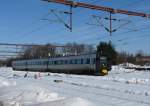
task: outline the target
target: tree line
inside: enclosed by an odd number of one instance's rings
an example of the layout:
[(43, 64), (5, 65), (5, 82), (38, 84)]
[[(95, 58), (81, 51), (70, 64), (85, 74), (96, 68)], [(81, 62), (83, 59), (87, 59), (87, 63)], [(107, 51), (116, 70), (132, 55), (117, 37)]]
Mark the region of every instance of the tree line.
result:
[[(45, 58), (54, 57), (70, 55), (86, 54), (95, 53), (99, 54), (101, 56), (106, 56), (109, 63), (110, 64), (114, 65), (117, 64), (125, 63), (127, 62), (135, 64), (145, 64), (142, 62), (137, 62), (136, 59), (137, 57), (141, 57), (144, 56), (144, 53), (141, 51), (134, 55), (135, 54), (131, 54), (124, 51), (120, 52), (116, 51), (115, 46), (110, 42), (101, 42), (97, 45), (96, 49), (93, 45), (86, 44), (68, 43), (63, 46), (65, 47), (61, 47), (57, 48), (50, 44), (47, 44), (43, 46), (36, 46), (24, 47), (21, 51), (25, 53), (21, 54), (18, 54), (18, 57), (16, 58), (10, 58), (6, 61), (7, 65), (7, 66), (11, 66), (11, 62), (15, 60), (32, 59), (36, 59)], [(0, 62), (0, 65), (4, 65), (6, 63), (4, 62)]]
[[(126, 51), (122, 51), (120, 52), (116, 51), (116, 50), (113, 44), (110, 42), (106, 43), (108, 42), (100, 42), (98, 46), (97, 45), (97, 50), (98, 54), (106, 56), (108, 60), (109, 64), (115, 65), (118, 64), (127, 63), (131, 63), (141, 65), (143, 65), (147, 63), (147, 61), (142, 61), (141, 58), (145, 57), (147, 57), (145, 58), (150, 57), (150, 55), (143, 54), (145, 53), (141, 50), (134, 54), (125, 52)], [(139, 61), (136, 60), (139, 59)]]

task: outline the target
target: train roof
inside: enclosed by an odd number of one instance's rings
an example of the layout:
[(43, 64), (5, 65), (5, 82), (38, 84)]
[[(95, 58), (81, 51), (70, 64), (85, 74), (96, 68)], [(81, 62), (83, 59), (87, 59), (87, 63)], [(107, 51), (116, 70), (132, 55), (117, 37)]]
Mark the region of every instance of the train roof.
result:
[[(92, 54), (87, 54), (73, 55), (64, 56), (52, 57), (47, 58), (35, 59), (31, 59), (21, 60), (17, 60), (20, 62), (24, 62), (28, 60), (29, 61), (36, 60), (34, 61), (39, 60), (44, 61), (52, 59), (57, 59), (55, 60), (60, 59), (73, 58), (79, 58), (77, 57), (85, 58), (90, 56), (91, 57), (95, 57), (96, 55), (96, 53), (90, 53)], [(14, 61), (12, 62), (16, 62), (18, 61)]]
[(72, 57), (76, 57), (89, 56), (96, 56), (96, 53), (91, 53), (93, 54), (86, 54), (74, 55), (69, 55), (63, 56), (53, 57), (49, 57), (49, 59), (52, 58), (59, 58)]

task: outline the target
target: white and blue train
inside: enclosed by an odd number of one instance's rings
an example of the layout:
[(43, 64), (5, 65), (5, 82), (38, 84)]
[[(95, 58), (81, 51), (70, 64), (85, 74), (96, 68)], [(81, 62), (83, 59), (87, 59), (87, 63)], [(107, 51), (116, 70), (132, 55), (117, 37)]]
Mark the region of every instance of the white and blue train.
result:
[(14, 70), (32, 71), (48, 72), (61, 73), (76, 74), (80, 74), (97, 75), (106, 75), (110, 69), (110, 67), (107, 62), (107, 58), (103, 56), (99, 57), (96, 56), (96, 54), (86, 54), (86, 55), (68, 56), (60, 57), (56, 57), (44, 59), (36, 59), (22, 60), (14, 61), (12, 62), (12, 66)]

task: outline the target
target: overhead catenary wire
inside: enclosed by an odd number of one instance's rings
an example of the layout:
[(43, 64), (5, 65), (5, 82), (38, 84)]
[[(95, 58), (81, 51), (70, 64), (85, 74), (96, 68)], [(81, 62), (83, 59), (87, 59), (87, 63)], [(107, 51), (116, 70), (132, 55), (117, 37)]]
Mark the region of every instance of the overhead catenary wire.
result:
[[(20, 35), (25, 37), (23, 38), (27, 37), (25, 35), (31, 34), (44, 28), (50, 24), (46, 24), (44, 25), (39, 27), (26, 32), (23, 34)], [(39, 21), (40, 20), (41, 22), (42, 19), (46, 19), (44, 18), (49, 15), (49, 13), (43, 16), (39, 19), (37, 20)], [(33, 24), (37, 22), (37, 21), (35, 21), (28, 26), (26, 27), (29, 27)], [(84, 10), (86, 9), (81, 9), (81, 11), (80, 12)], [(64, 30), (62, 29), (61, 29), (62, 32)], [(54, 31), (57, 32), (59, 31)], [(58, 30), (60, 31), (60, 29)], [(93, 2), (94, 4), (94, 1)], [(44, 26), (44, 27), (43, 28), (43, 26)], [(67, 27), (68, 27), (68, 26), (67, 25)], [(23, 27), (23, 29), (24, 29), (24, 28)]]
[[(132, 41), (137, 41), (142, 39), (149, 38), (150, 36), (149, 34), (145, 34), (145, 35), (138, 36), (137, 38), (129, 39), (128, 40), (128, 41), (123, 42), (115, 44), (117, 46), (128, 45), (133, 43), (133, 44), (137, 43), (135, 42)], [(138, 43), (140, 42), (136, 42)]]
[[(98, 0), (97, 0), (92, 3), (98, 2)], [(34, 30), (33, 32), (35, 32)], [(83, 10), (83, 9), (82, 8), (82, 10)], [(32, 32), (32, 31), (31, 30), (31, 32)]]
[(98, 1), (99, 0), (97, 0), (97, 1)]
[[(95, 1), (97, 2), (98, 0)], [(34, 30), (33, 32), (35, 32)], [(93, 3), (94, 3), (94, 2), (93, 1)], [(82, 8), (82, 10), (83, 10), (83, 9)], [(31, 32), (32, 32), (32, 31), (31, 30)]]
[[(136, 30), (132, 30), (134, 31), (133, 32), (136, 32)], [(128, 31), (128, 32), (132, 32), (132, 31)]]
[[(87, 41), (98, 40), (96, 41), (100, 40), (103, 40), (109, 37), (105, 36), (100, 36), (102, 37), (97, 37), (95, 38), (91, 37), (83, 41), (89, 42)], [(140, 28), (136, 31), (138, 32), (139, 31), (143, 31), (149, 29), (150, 29), (150, 26), (145, 26), (147, 27)], [(122, 35), (124, 34), (125, 35), (129, 33), (133, 32), (135, 31), (126, 31), (128, 32), (123, 32)], [(121, 33), (118, 34), (113, 36), (117, 36), (117, 35), (121, 36)], [(141, 35), (140, 34), (140, 36), (141, 36)], [(133, 37), (133, 36), (132, 35), (132, 37)]]
[[(118, 27), (117, 29), (118, 29), (122, 26), (125, 27), (123, 26), (127, 25), (127, 23), (124, 24)], [(129, 15), (128, 17), (124, 17), (126, 18), (130, 17)], [(104, 26), (105, 25), (101, 25), (99, 26)], [(98, 26), (100, 25), (96, 25)], [(128, 21), (128, 23), (129, 23), (129, 22)], [(106, 27), (105, 28), (106, 30)], [(135, 30), (134, 29), (134, 31), (135, 31)]]
[(32, 22), (25, 26), (18, 28), (18, 30), (16, 31), (17, 32), (11, 35), (16, 35), (20, 33), (25, 31), (25, 29), (28, 29), (34, 25), (41, 22), (41, 18), (42, 19), (49, 15), (49, 13), (45, 13), (45, 14), (38, 18), (33, 20)]

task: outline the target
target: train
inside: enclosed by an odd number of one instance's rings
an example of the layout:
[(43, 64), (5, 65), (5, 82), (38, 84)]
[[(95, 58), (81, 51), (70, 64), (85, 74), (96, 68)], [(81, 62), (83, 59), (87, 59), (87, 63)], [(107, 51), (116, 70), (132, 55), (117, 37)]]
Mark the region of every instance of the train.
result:
[(103, 56), (99, 56), (95, 53), (91, 54), (86, 54), (82, 55), (68, 56), (56, 57), (52, 57), (44, 59), (33, 59), (21, 60), (17, 60), (12, 62), (12, 66), (13, 70), (30, 71), (48, 72), (57, 73), (77, 74), (95, 75), (107, 75), (109, 70), (111, 70), (111, 66), (109, 65), (107, 61), (107, 57)]

